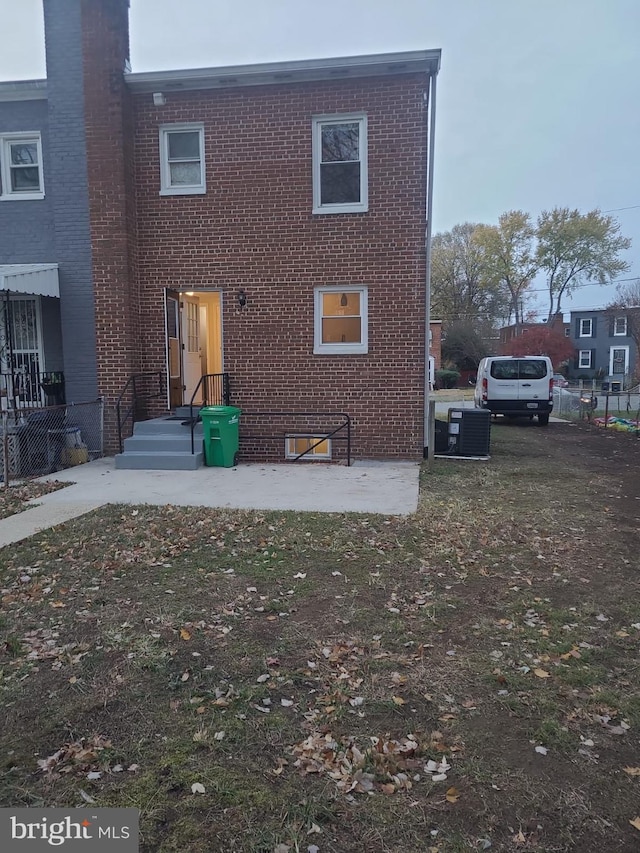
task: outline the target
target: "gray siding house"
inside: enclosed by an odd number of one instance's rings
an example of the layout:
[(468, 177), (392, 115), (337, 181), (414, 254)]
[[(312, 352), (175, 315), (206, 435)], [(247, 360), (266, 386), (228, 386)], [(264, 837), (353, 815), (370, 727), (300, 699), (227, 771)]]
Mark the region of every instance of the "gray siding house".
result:
[(29, 404), (62, 402), (44, 391), (41, 384), (56, 380), (63, 374), (66, 402), (82, 402), (97, 399), (95, 321), (82, 72), (80, 4), (67, 2), (45, 5), (47, 24), (47, 80), (0, 82), (0, 395), (3, 408), (10, 408), (9, 395), (21, 395)]
[(621, 380), (625, 388), (634, 377), (637, 382), (638, 360), (637, 348), (631, 333), (631, 318), (623, 312), (615, 315), (604, 309), (588, 311), (572, 311), (569, 329), (569, 333), (576, 350), (575, 357), (569, 368), (569, 379)]

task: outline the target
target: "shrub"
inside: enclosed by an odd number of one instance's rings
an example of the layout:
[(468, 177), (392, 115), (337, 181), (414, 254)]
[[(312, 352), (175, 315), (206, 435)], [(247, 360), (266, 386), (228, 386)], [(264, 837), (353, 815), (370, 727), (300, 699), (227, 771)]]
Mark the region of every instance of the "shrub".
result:
[(449, 369), (443, 369), (436, 371), (435, 376), (437, 387), (443, 389), (455, 388), (460, 378), (460, 371)]

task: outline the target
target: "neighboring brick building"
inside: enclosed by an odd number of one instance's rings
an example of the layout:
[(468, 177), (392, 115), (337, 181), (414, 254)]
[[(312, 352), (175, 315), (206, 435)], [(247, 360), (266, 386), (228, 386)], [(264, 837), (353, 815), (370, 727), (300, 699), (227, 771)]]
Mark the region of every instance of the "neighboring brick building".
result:
[[(429, 82), (439, 68), (440, 51), (434, 51), (185, 71), (133, 74), (128, 71), (128, 0), (49, 0), (44, 4), (47, 52), (48, 142), (43, 131), (45, 185), (55, 176), (55, 253), (50, 247), (46, 259), (59, 263), (64, 369), (72, 387), (103, 395), (111, 405), (132, 373), (157, 370), (168, 376), (165, 408), (189, 401), (202, 374), (226, 371), (230, 377), (233, 402), (246, 411), (345, 411), (353, 418), (354, 456), (422, 457), (425, 371), (424, 311), (425, 287), (424, 229), (427, 188), (427, 138)], [(61, 174), (71, 161), (79, 166), (74, 176)], [(440, 353), (434, 324), (433, 348)], [(20, 262), (28, 263), (23, 245)]]
[(570, 324), (564, 322), (562, 313), (558, 313), (554, 317), (551, 323), (525, 322), (511, 325), (500, 328), (499, 333), (499, 354), (505, 354), (507, 348), (511, 341), (534, 329), (546, 328), (550, 328), (560, 334), (569, 337)]

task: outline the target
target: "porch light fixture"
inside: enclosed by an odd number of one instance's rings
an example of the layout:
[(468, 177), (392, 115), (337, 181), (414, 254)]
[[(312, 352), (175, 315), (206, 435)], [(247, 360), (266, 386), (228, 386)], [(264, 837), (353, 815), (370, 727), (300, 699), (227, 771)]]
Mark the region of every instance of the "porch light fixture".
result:
[(161, 92), (154, 92), (153, 95), (153, 102), (155, 106), (164, 106), (166, 103), (166, 99), (165, 95)]
[(346, 307), (348, 304), (348, 298), (346, 294), (342, 293), (341, 297), (340, 304), (342, 307)]
[(242, 287), (238, 291), (237, 297), (238, 305), (240, 310), (244, 308), (247, 303), (247, 299), (245, 291)]

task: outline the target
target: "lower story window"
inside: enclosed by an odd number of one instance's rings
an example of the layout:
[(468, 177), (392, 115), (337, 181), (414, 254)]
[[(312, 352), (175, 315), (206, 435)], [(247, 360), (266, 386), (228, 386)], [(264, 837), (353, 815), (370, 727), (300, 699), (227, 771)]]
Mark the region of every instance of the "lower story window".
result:
[(294, 459), (304, 453), (303, 459), (314, 460), (326, 460), (331, 459), (331, 441), (321, 435), (291, 435), (286, 437), (285, 442), (285, 458), (290, 459)]
[(579, 368), (591, 368), (591, 350), (581, 350), (579, 354)]
[(314, 293), (315, 304), (314, 319), (314, 354), (364, 354), (368, 352), (368, 292), (366, 287), (318, 287)]

